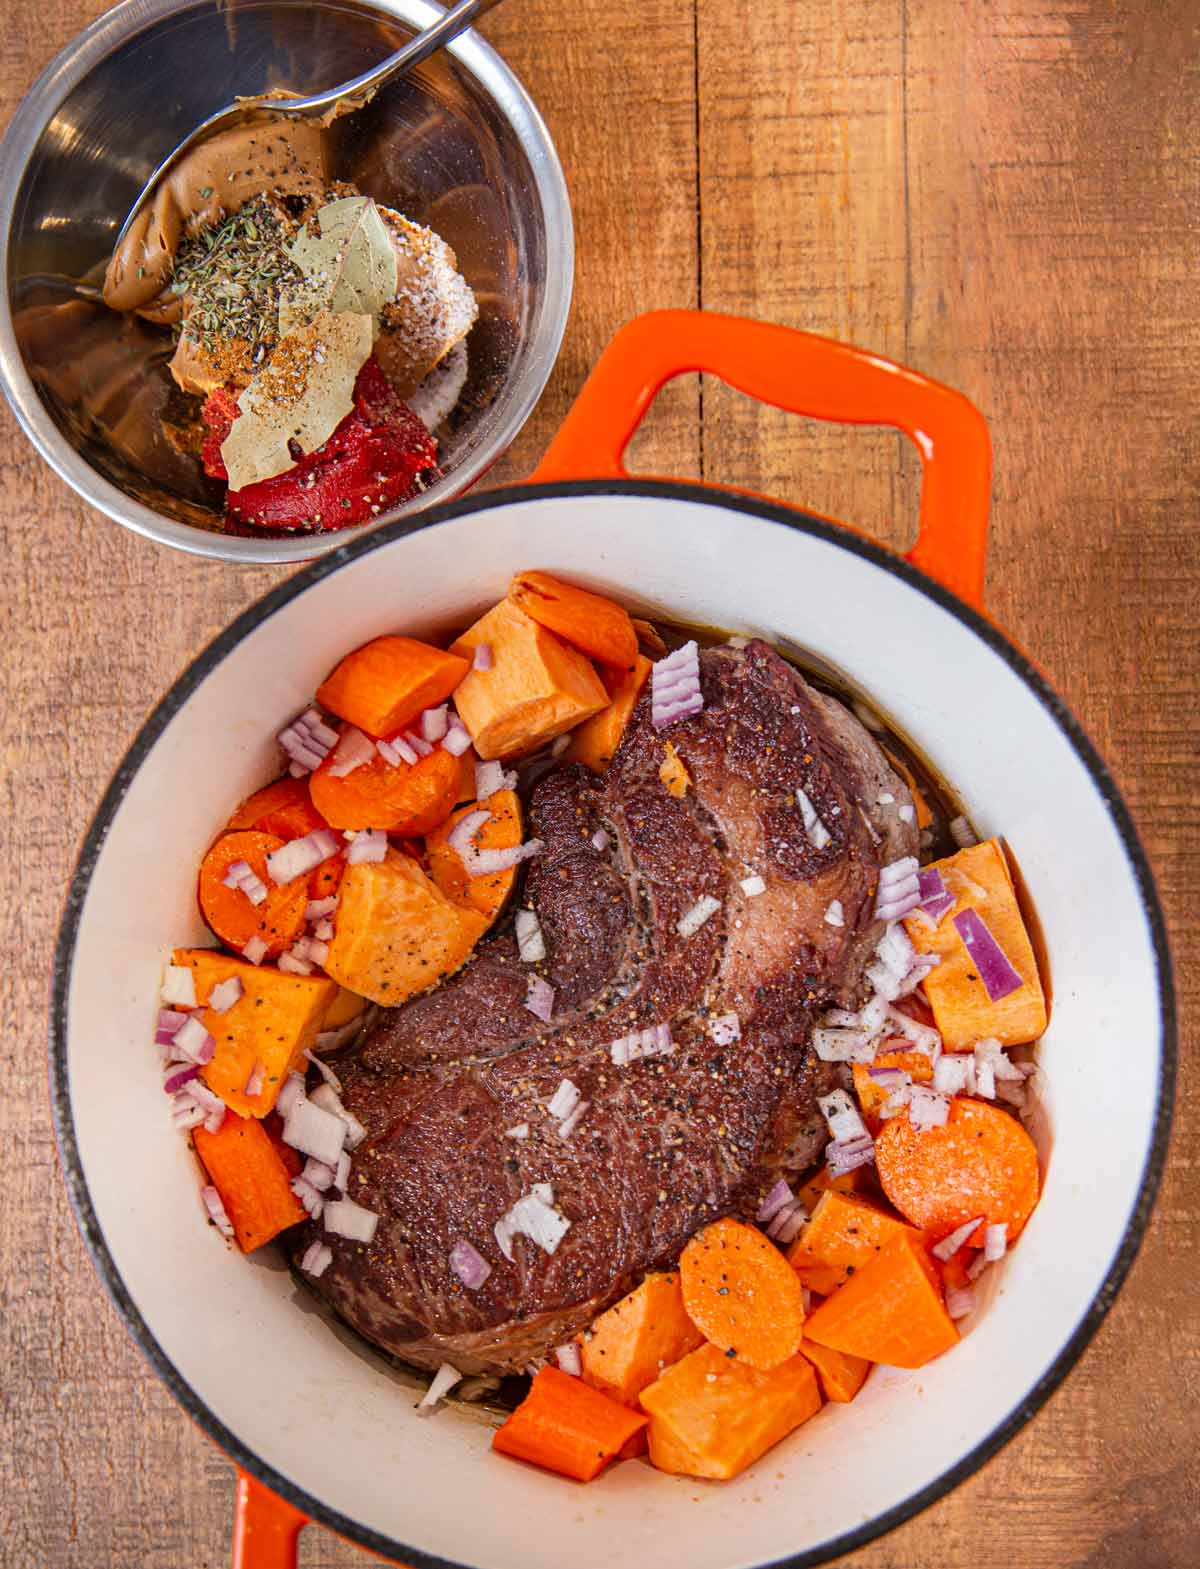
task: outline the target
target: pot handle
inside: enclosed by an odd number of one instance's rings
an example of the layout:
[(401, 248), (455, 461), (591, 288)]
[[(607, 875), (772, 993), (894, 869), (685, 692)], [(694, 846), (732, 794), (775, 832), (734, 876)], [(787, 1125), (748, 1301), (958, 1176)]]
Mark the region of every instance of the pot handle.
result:
[(991, 482), (991, 447), (986, 422), (972, 403), (951, 389), (883, 357), (827, 338), (774, 324), (703, 311), (671, 310), (646, 313), (623, 326), (603, 352), (531, 481), (629, 477), (622, 456), (659, 389), (670, 379), (689, 370), (713, 373), (743, 393), (795, 413), (834, 422), (889, 426), (903, 431), (919, 449), (923, 472), (918, 539), (907, 559), (970, 604), (981, 607)]
[(304, 1515), (245, 1472), (238, 1470), (232, 1553), (232, 1569), (296, 1569), (299, 1533), (308, 1522)]

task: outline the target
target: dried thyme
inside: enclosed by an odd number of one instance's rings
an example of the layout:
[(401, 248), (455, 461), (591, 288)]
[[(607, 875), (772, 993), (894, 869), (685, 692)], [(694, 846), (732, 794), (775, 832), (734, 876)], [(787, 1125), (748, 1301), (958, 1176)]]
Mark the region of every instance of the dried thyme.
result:
[(278, 310), (281, 291), (302, 285), (303, 276), (285, 250), (295, 230), (268, 198), (262, 195), (223, 222), (183, 241), (177, 254), (171, 288), (174, 294), (188, 297), (183, 333), (212, 355), (235, 340), (241, 345), (243, 354), (256, 364), (272, 351), (278, 338)]

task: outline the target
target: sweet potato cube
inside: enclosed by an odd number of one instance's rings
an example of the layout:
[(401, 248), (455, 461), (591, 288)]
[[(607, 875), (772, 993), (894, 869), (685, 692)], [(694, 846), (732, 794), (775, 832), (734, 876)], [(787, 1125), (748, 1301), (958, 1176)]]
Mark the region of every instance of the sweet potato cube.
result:
[(627, 1405), (635, 1405), (640, 1392), (660, 1377), (662, 1371), (702, 1344), (704, 1337), (685, 1312), (678, 1274), (674, 1273), (649, 1274), (639, 1286), (596, 1319), (582, 1345), (582, 1376), (587, 1383)]
[(901, 1230), (886, 1246), (811, 1313), (805, 1327), (808, 1340), (871, 1361), (903, 1368), (919, 1368), (958, 1342), (958, 1331), (947, 1313), (938, 1272), (920, 1240), (910, 1230)]
[(375, 739), (389, 739), (409, 724), (426, 708), (437, 706), (450, 696), (469, 669), (467, 660), (405, 636), (380, 636), (345, 657), (316, 692), (318, 703)]
[(906, 1222), (861, 1199), (835, 1192), (825, 1192), (819, 1200), (809, 1220), (786, 1255), (803, 1284), (822, 1295), (828, 1295), (878, 1254), (897, 1233), (913, 1230)]
[(597, 773), (603, 773), (609, 765), (650, 675), (652, 661), (638, 654), (631, 672), (620, 672), (607, 668), (601, 669), (600, 676), (608, 695), (607, 706), (575, 730), (566, 754), (568, 759), (582, 763)]
[(455, 905), (436, 886), (413, 858), (391, 849), (383, 862), (348, 865), (340, 889), (335, 928), (325, 967), (334, 981), (380, 1004), (395, 1006), (428, 989), (461, 967), (488, 923), (478, 912)]
[(651, 1462), (663, 1471), (715, 1479), (732, 1479), (821, 1408), (821, 1398), (814, 1369), (807, 1359), (799, 1354), (766, 1373), (729, 1357), (708, 1343), (676, 1363), (640, 1395), (641, 1406), (650, 1414), (649, 1445)]
[[(957, 901), (934, 927), (920, 918), (908, 917), (904, 924), (918, 952), (939, 953), (942, 962), (924, 979), (924, 990), (946, 1050), (954, 1051), (991, 1036), (1005, 1046), (1032, 1042), (1044, 1032), (1047, 1021), (1046, 1002), (1029, 936), (1023, 921), (1005, 854), (999, 840), (993, 838), (931, 865), (941, 873), (947, 888)], [(1022, 986), (992, 1002), (954, 923), (955, 916), (969, 909), (975, 910), (1022, 980)]]
[(449, 835), (463, 818), (482, 807), (493, 815), (474, 836), (474, 843), (481, 849), (513, 848), (522, 842), (523, 826), (519, 799), (514, 791), (497, 791), (484, 802), (471, 801), (454, 812), (446, 822), (425, 839), (426, 861), (430, 878), (448, 899), (485, 917), (489, 926), (494, 922), (510, 896), (517, 874), (517, 868), (475, 876), (468, 873), (459, 854), (449, 843)]
[[(273, 1107), (283, 1082), (324, 1027), (327, 1013), (337, 994), (337, 985), (324, 977), (285, 974), (265, 965), (256, 966), (212, 948), (175, 950), (172, 963), (192, 969), (201, 1022), (217, 1043), (212, 1060), (200, 1070), (203, 1080), (238, 1116), (263, 1118)], [(205, 1006), (214, 986), (233, 977), (242, 982), (242, 996), (223, 1013)], [(247, 1096), (244, 1088), (257, 1066), (261, 1070), (262, 1087), (257, 1095)]]
[(815, 1367), (822, 1392), (826, 1400), (841, 1403), (851, 1402), (861, 1388), (872, 1365), (865, 1359), (818, 1344), (806, 1337), (801, 1343), (800, 1353)]
[(525, 571), (514, 576), (509, 589), (510, 600), (539, 623), (605, 666), (629, 671), (638, 655), (637, 633), (627, 612), (616, 602), (538, 571)]
[(493, 665), (486, 671), (471, 670), (455, 693), (455, 705), (472, 738), (478, 755), (485, 759), (520, 757), (598, 713), (609, 702), (604, 686), (588, 658), (520, 610), (510, 599), (499, 603), (456, 641), (451, 652), (471, 659), (478, 644), (487, 643), (492, 648)]
[(242, 1252), (249, 1252), (271, 1240), (282, 1231), (307, 1219), (307, 1212), (290, 1188), (292, 1177), (275, 1146), (259, 1121), (227, 1113), (219, 1131), (210, 1134), (202, 1125), (193, 1131), (193, 1145), (220, 1196)]

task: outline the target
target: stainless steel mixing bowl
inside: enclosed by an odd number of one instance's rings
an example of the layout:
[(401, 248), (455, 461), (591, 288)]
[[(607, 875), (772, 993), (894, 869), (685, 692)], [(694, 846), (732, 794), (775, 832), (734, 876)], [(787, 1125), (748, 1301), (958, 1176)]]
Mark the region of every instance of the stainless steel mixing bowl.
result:
[[(125, 0), (73, 40), (23, 99), (0, 146), (0, 231), (5, 287), (0, 295), (0, 383), (22, 426), (47, 462), (87, 501), (127, 528), (194, 554), (256, 562), (295, 562), (324, 553), (362, 529), (287, 538), (239, 537), (220, 531), (220, 494), (164, 435), (160, 421), (170, 393), (164, 332), (121, 318), (78, 294), (77, 282), (97, 284), (124, 215), (157, 161), (199, 120), (234, 97), (280, 87), (306, 92), (349, 78), (391, 52), (407, 35), (434, 20), (441, 9), (423, 0)], [(572, 293), (574, 241), (567, 189), (550, 134), (520, 83), (480, 36), (471, 31), (331, 130), (334, 173), (442, 234), (479, 299), (481, 315), (468, 340), (469, 376), (457, 406), (439, 433), (445, 478), (398, 512), (418, 510), (467, 489), (512, 441), (545, 386), (560, 345)]]

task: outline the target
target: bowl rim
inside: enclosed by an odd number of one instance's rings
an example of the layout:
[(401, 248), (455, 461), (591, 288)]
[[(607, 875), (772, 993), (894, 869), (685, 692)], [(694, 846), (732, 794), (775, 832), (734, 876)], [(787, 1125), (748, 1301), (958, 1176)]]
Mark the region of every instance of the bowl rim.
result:
[[(49, 122), (72, 90), (114, 49), (179, 9), (179, 0), (121, 0), (66, 43), (22, 97), (0, 142), (0, 387), (22, 431), (45, 462), (87, 504), (134, 533), (194, 556), (253, 564), (300, 564), (336, 551), (342, 542), (372, 533), (394, 519), (373, 520), (342, 532), (259, 539), (212, 532), (169, 518), (129, 496), (94, 468), (58, 429), (28, 372), (17, 341), (9, 292), (10, 240), (17, 201), (32, 154)], [(532, 323), (525, 372), (517, 382), (511, 407), (488, 439), (467, 452), (452, 473), (429, 490), (435, 507), (443, 484), (447, 500), (468, 490), (517, 438), (541, 396), (558, 359), (569, 316), (574, 286), (575, 238), (569, 191), (553, 137), (525, 87), (500, 54), (472, 27), (445, 46), (513, 128), (529, 162), (548, 237), (556, 251)], [(356, 0), (357, 4), (401, 22), (422, 28), (445, 13), (433, 0)]]
[(1106, 1317), (1141, 1245), (1163, 1173), (1172, 1119), (1178, 1055), (1176, 998), (1168, 930), (1153, 874), (1128, 808), (1104, 761), (1072, 712), (1033, 663), (992, 622), (892, 550), (831, 521), (780, 503), (682, 481), (616, 479), (512, 485), (438, 506), (342, 544), (340, 549), (318, 559), (253, 602), (191, 662), (152, 711), (125, 753), (86, 832), (67, 893), (55, 950), (49, 1029), (49, 1069), (54, 1129), (64, 1178), (86, 1247), (109, 1295), (148, 1362), (189, 1416), (237, 1466), (310, 1518), (388, 1560), (423, 1569), (467, 1569), (458, 1563), (386, 1536), (326, 1505), (277, 1472), (216, 1417), (171, 1362), (125, 1288), (93, 1208), (75, 1136), (67, 1068), (68, 1011), (73, 961), (89, 884), (108, 831), (135, 776), (167, 726), (207, 677), (259, 625), (340, 567), (424, 529), (500, 506), (557, 497), (629, 495), (683, 500), (726, 509), (806, 533), (876, 564), (913, 587), (976, 635), (1036, 696), (1089, 774), (1124, 847), (1145, 919), (1157, 977), (1160, 1051), (1156, 1103), (1148, 1148), (1130, 1215), (1104, 1279), (1073, 1331), (1043, 1375), (973, 1449), (903, 1501), (817, 1546), (761, 1563), (756, 1569), (810, 1569), (871, 1543), (941, 1498), (1003, 1448), (1039, 1411), (1074, 1366)]

